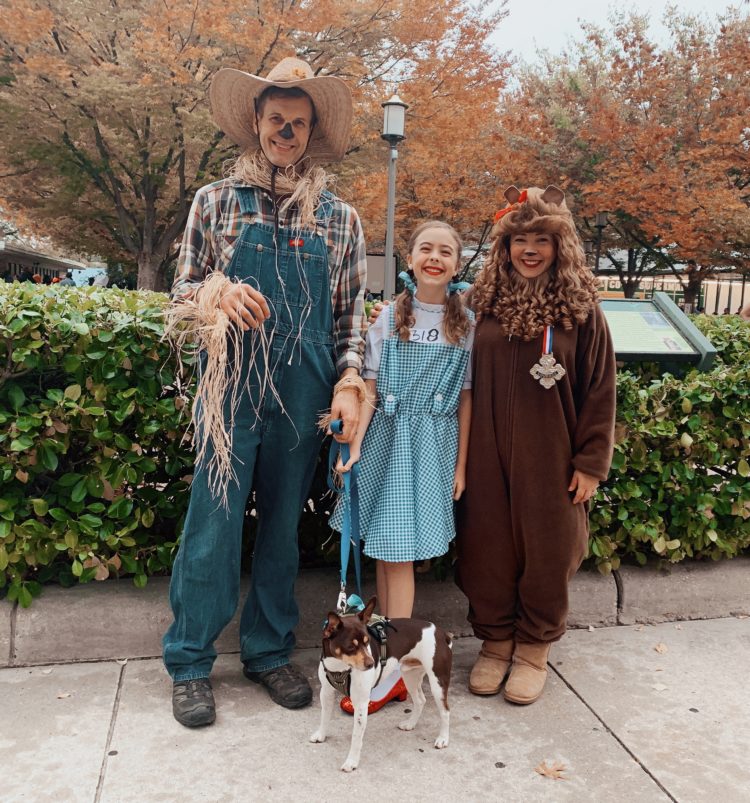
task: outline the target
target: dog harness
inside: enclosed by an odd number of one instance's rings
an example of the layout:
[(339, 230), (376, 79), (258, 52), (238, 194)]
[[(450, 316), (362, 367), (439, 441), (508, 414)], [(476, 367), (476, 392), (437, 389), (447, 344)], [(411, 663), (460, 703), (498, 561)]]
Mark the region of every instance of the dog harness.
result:
[[(377, 653), (374, 658), (379, 661), (379, 672), (373, 687), (380, 682), (388, 656), (387, 651), (387, 628), (395, 629), (389, 620), (385, 617), (373, 614), (367, 626), (367, 630)], [(325, 665), (324, 658), (334, 656), (325, 656), (325, 647), (322, 647), (320, 660), (329, 684), (340, 693), (346, 696), (350, 696), (351, 680), (351, 669), (336, 671), (329, 670)]]

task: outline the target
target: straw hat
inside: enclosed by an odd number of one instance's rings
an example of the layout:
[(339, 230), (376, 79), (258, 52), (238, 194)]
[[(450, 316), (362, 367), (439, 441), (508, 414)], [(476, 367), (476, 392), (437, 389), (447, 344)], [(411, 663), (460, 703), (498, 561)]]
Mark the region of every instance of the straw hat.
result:
[(310, 66), (300, 59), (289, 57), (280, 61), (265, 78), (235, 69), (225, 68), (218, 71), (212, 81), (209, 93), (213, 117), (217, 125), (235, 142), (244, 148), (259, 148), (259, 139), (253, 128), (255, 113), (255, 102), (264, 89), (271, 86), (286, 88), (298, 87), (308, 94), (314, 105), (317, 120), (305, 156), (318, 162), (335, 161), (343, 158), (349, 141), (353, 109), (350, 89), (344, 81), (334, 76), (315, 76)]

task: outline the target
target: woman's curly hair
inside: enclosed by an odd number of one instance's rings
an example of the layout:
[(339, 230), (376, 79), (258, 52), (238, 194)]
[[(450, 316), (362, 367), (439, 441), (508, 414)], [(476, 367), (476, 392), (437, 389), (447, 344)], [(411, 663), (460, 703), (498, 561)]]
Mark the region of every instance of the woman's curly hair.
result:
[[(546, 325), (558, 325), (569, 331), (575, 322), (584, 323), (598, 302), (598, 290), (594, 275), (586, 264), (585, 257), (571, 214), (563, 198), (559, 204), (542, 200), (546, 190), (530, 186), (525, 199), (497, 220), (491, 233), (492, 241), (488, 259), (475, 280), (472, 296), (472, 305), (479, 323), (484, 316), (493, 316), (498, 320), (505, 334), (518, 336), (524, 340), (530, 340), (540, 335)], [(510, 260), (510, 240), (513, 235), (530, 232), (550, 234), (556, 246), (556, 258), (551, 268), (539, 277), (527, 280), (514, 269)]]
[[(450, 343), (455, 345), (468, 334), (470, 327), (470, 322), (464, 305), (458, 293), (450, 293), (447, 298), (443, 320), (443, 329), (446, 340)], [(394, 328), (401, 340), (406, 341), (410, 340), (410, 328), (415, 324), (415, 318), (413, 310), (412, 295), (408, 290), (404, 290), (395, 300), (395, 317)], [(443, 221), (426, 221), (418, 226), (411, 235), (407, 248), (410, 255), (420, 234), (426, 230), (432, 228), (442, 229), (448, 232), (455, 241), (457, 252), (456, 271), (459, 266), (462, 249), (462, 242), (459, 234), (453, 227)]]

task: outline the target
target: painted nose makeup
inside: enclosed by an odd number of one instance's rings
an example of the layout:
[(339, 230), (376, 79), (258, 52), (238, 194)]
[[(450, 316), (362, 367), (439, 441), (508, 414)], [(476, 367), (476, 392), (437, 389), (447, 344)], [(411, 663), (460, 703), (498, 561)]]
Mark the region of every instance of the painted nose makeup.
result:
[(285, 139), (292, 139), (294, 135), (292, 131), (291, 125), (290, 123), (286, 123), (282, 130), (279, 133), (280, 136)]

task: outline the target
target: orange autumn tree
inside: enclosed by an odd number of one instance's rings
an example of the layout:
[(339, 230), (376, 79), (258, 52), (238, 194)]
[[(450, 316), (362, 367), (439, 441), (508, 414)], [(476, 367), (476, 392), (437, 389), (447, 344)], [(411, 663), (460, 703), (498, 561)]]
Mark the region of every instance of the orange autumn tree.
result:
[[(505, 83), (508, 63), (506, 56), (494, 51), (487, 43), (490, 32), (502, 21), (506, 11), (500, 9), (480, 17), (462, 16), (455, 11), (439, 16), (428, 26), (432, 36), (423, 55), (408, 74), (393, 83), (393, 87), (409, 106), (406, 117), (406, 140), (400, 145), (397, 165), (396, 248), (403, 256), (409, 235), (420, 220), (435, 218), (443, 220), (457, 228), (467, 242), (477, 245), (482, 241), (498, 202), (498, 165), (489, 157), (499, 94)], [(361, 214), (371, 225), (368, 240), (380, 246), (384, 239), (388, 146), (375, 135), (366, 152), (367, 167), (353, 181), (354, 196)], [(379, 128), (382, 113), (378, 105), (378, 119), (371, 124), (374, 131)]]
[[(604, 252), (616, 259), (614, 248), (627, 250), (629, 271), (620, 265), (621, 278), (627, 287), (650, 267), (675, 270), (685, 288), (687, 302), (694, 299), (703, 277), (723, 266), (744, 270), (748, 269), (747, 110), (750, 105), (749, 41), (747, 16), (730, 11), (715, 26), (673, 12), (667, 17), (670, 45), (658, 48), (649, 38), (645, 19), (634, 15), (615, 18), (612, 33), (585, 25), (586, 38), (573, 51), (526, 74), (510, 103), (505, 103), (501, 126), (510, 136), (523, 168), (545, 180), (562, 181), (577, 200), (581, 229), (593, 232), (592, 221), (596, 211), (607, 210), (611, 224), (605, 231)], [(680, 263), (687, 266), (678, 273), (674, 267)]]
[[(251, 6), (234, 0), (210, 3), (205, 0), (135, 0), (127, 4), (98, 0), (83, 4), (49, 0), (0, 0), (3, 23), (0, 39), (4, 60), (0, 78), (0, 173), (5, 174), (0, 204), (28, 211), (44, 231), (72, 249), (137, 263), (139, 287), (162, 288), (194, 193), (200, 185), (220, 176), (222, 162), (235, 151), (212, 124), (206, 94), (214, 71), (227, 65), (263, 75), (282, 57), (296, 53), (313, 64), (314, 69), (341, 76), (352, 85), (358, 110), (352, 152), (366, 151), (372, 137), (365, 124), (385, 93), (386, 78), (406, 78), (424, 61), (429, 61), (454, 32), (450, 25), (481, 25), (487, 8), (441, 0), (321, 0), (314, 3), (260, 0)], [(371, 171), (371, 166), (360, 159), (358, 169)], [(344, 187), (353, 169), (344, 168)]]

